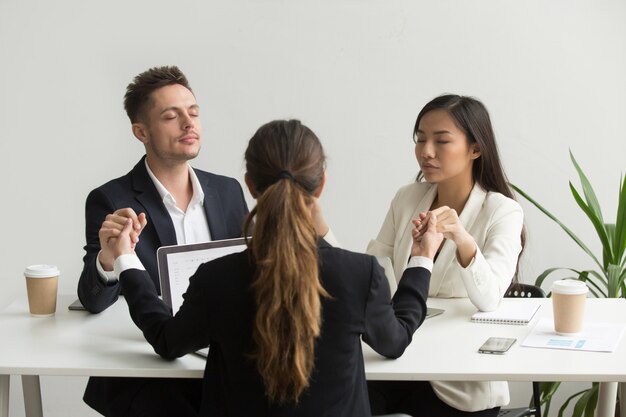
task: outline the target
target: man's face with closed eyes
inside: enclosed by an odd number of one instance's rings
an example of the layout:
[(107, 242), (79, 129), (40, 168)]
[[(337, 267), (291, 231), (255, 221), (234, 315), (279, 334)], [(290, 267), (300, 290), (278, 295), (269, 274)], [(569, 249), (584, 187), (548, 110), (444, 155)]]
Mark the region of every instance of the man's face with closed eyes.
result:
[(200, 151), (201, 143), (201, 124), (199, 116), (199, 107), (192, 92), (180, 84), (172, 84), (158, 89), (152, 92), (145, 113), (140, 121), (132, 125), (133, 133), (145, 146), (149, 164), (169, 165), (187, 161), (196, 157)]

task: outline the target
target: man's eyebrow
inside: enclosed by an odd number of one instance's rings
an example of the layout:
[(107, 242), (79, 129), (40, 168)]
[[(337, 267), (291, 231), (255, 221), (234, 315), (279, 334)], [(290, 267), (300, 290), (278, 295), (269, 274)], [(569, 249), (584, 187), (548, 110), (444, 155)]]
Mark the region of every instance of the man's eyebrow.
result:
[(161, 112), (161, 114), (165, 112), (173, 110), (177, 110), (179, 108), (176, 106), (171, 106), (164, 108)]
[[(173, 110), (175, 111), (179, 109), (181, 107), (177, 106), (169, 106), (165, 108), (159, 113), (161, 114), (168, 111)], [(201, 107), (197, 104), (194, 104), (190, 106), (189, 105), (188, 109), (198, 109)]]

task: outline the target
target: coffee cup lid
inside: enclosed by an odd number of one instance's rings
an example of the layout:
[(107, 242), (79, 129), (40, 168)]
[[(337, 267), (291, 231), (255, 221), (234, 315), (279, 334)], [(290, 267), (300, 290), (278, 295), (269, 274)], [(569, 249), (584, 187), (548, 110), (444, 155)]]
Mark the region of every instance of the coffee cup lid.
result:
[(60, 272), (56, 265), (40, 264), (37, 265), (32, 265), (27, 267), (24, 272), (24, 275), (29, 278), (46, 278), (50, 277), (59, 276)]
[(566, 280), (559, 280), (554, 282), (552, 286), (552, 291), (553, 293), (577, 295), (578, 294), (586, 294), (588, 291), (588, 286), (582, 281), (570, 279)]

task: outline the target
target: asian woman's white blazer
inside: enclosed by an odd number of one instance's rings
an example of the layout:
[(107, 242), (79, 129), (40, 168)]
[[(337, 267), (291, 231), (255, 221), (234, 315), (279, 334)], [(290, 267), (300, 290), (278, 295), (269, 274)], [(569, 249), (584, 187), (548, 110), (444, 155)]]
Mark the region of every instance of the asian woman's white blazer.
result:
[[(464, 227), (473, 237), (477, 245), (477, 254), (465, 269), (457, 261), (455, 243), (446, 240), (434, 264), (429, 291), (429, 297), (451, 298), (456, 297), (467, 297), (480, 311), (491, 311), (497, 308), (515, 273), (518, 257), (522, 249), (520, 236), (523, 224), (523, 210), (517, 202), (497, 192), (487, 192), (475, 184), (459, 218)], [(391, 259), (396, 280), (400, 279), (409, 259), (412, 242), (411, 231), (413, 227), (411, 219), (418, 218), (420, 212), (428, 212), (437, 194), (437, 184), (415, 182), (401, 188), (394, 198), (377, 238), (369, 243), (367, 250), (368, 254)], [(430, 381), (435, 393), (442, 401), (459, 410), (472, 412), (509, 404), (508, 384), (504, 381), (482, 382), (466, 382)]]

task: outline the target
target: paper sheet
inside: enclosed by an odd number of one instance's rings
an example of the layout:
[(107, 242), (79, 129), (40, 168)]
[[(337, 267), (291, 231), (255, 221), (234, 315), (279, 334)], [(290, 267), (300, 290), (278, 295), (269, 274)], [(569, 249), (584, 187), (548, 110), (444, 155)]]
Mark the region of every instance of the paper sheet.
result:
[(541, 318), (523, 342), (521, 346), (544, 348), (587, 351), (606, 352), (614, 352), (617, 348), (626, 327), (625, 325), (619, 324), (596, 322), (584, 322), (583, 329), (580, 333), (573, 336), (565, 336), (557, 335), (554, 331), (553, 319), (549, 318)]

